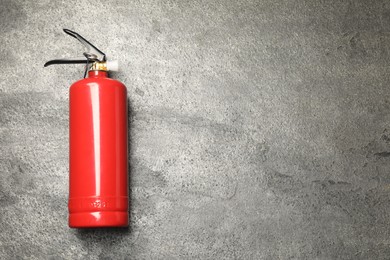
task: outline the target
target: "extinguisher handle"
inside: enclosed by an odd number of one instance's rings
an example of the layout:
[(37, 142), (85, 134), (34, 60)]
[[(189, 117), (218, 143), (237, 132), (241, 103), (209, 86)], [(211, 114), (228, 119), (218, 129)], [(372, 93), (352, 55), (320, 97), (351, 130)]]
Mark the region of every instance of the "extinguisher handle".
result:
[(57, 59), (51, 60), (45, 63), (44, 66), (45, 67), (56, 64), (84, 64), (88, 63), (88, 60), (85, 58), (65, 58), (63, 59)]
[(86, 47), (87, 51), (83, 54), (86, 56), (88, 56), (85, 54), (88, 54), (96, 57), (96, 60), (101, 61), (105, 61), (106, 59), (106, 55), (100, 50), (87, 40), (83, 37), (77, 33), (68, 29), (63, 29), (64, 32), (69, 35), (75, 38), (82, 44)]
[(88, 71), (96, 66), (104, 70), (118, 71), (118, 61), (107, 61), (105, 53), (104, 53), (83, 37), (77, 33), (68, 29), (62, 29), (65, 33), (78, 40), (87, 50), (83, 53), (84, 57), (72, 58), (64, 58), (51, 60), (45, 63), (44, 66), (45, 67), (55, 64), (85, 64), (84, 79), (86, 76)]
[(105, 62), (106, 60), (106, 55), (100, 50), (83, 37), (77, 33), (68, 29), (63, 29), (65, 33), (75, 38), (82, 44), (86, 47), (86, 52), (83, 53), (84, 57), (70, 58), (64, 58), (51, 60), (45, 63), (44, 67), (55, 64), (88, 64), (97, 61), (101, 62)]

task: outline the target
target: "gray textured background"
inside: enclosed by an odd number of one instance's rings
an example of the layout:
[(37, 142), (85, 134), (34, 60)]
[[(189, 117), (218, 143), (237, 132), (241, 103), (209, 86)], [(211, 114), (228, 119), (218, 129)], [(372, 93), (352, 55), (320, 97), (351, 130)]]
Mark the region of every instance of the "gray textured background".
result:
[[(255, 0), (203, 1), (8, 1), (0, 0), (0, 258), (45, 259), (249, 259), (390, 259), (390, 92), (389, 88), (390, 34), (390, 1)], [(121, 59), (122, 71), (113, 76), (127, 85), (130, 103), (131, 227), (127, 230), (72, 230), (67, 227), (68, 164), (68, 86), (82, 76), (83, 66), (55, 66), (43, 69), (44, 62), (53, 58), (78, 56), (84, 50), (79, 43), (62, 32), (62, 28), (74, 29), (112, 57)]]

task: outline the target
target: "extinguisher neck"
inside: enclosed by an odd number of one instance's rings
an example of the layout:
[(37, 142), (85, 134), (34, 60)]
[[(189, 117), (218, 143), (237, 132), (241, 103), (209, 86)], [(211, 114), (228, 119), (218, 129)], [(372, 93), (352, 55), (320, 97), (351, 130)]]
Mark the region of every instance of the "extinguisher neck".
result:
[(96, 70), (92, 70), (88, 72), (88, 77), (91, 78), (104, 78), (108, 77), (108, 75), (106, 71)]

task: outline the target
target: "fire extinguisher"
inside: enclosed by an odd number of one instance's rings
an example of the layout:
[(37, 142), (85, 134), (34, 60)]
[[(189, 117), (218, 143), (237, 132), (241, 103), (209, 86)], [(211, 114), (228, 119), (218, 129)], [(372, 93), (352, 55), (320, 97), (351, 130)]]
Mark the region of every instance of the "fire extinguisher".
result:
[(128, 169), (127, 114), (127, 91), (125, 85), (118, 81), (108, 77), (108, 71), (118, 71), (118, 63), (114, 61), (107, 61), (105, 54), (77, 33), (64, 28), (65, 33), (77, 39), (87, 48), (83, 58), (67, 59), (58, 59), (47, 62), (44, 67), (54, 64), (85, 64), (84, 78), (76, 82), (70, 87), (69, 110), (69, 138), (70, 142), (69, 157), (69, 198), (68, 202), (69, 216), (69, 226), (73, 228), (100, 227), (123, 227), (128, 226)]

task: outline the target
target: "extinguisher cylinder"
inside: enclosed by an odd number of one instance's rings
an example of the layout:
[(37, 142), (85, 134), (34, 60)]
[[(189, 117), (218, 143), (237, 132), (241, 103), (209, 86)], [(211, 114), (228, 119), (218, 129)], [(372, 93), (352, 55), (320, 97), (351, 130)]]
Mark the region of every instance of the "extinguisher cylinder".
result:
[(73, 84), (70, 89), (70, 125), (69, 129), (70, 143), (70, 153), (69, 212), (69, 226), (75, 228), (100, 227), (121, 227), (128, 226), (128, 167), (127, 94), (126, 87), (120, 82), (109, 78), (106, 71), (89, 71), (89, 77), (81, 80)]

